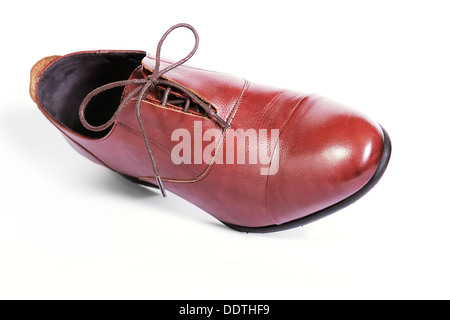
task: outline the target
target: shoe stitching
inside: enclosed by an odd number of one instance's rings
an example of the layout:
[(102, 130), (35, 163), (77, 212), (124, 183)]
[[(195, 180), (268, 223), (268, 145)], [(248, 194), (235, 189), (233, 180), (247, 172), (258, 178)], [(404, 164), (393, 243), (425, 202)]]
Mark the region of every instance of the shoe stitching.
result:
[[(140, 138), (142, 138), (141, 134), (132, 128), (120, 122), (115, 122), (120, 126), (134, 134)], [(164, 146), (155, 140), (149, 137), (148, 140), (170, 155), (171, 153), (171, 151), (169, 150)], [(197, 177), (197, 174), (194, 172), (187, 166), (183, 163), (181, 163), (182, 167), (192, 175), (192, 177)]]
[[(288, 116), (285, 121), (280, 128), (279, 136), (277, 141), (276, 144), (279, 144), (279, 140), (282, 135), (283, 130), (291, 118), (294, 113), (304, 101), (307, 101), (308, 97), (306, 96), (301, 98), (298, 102), (293, 108)], [(267, 175), (266, 184), (266, 207), (267, 213), (272, 222), (276, 225), (278, 225), (279, 224), (275, 221), (274, 217), (271, 212), (269, 206), (269, 189), (268, 191), (269, 181), (270, 175)], [(269, 171), (272, 164), (272, 158), (269, 169)], [(275, 156), (273, 152), (272, 157)]]
[(244, 98), (248, 91), (249, 85), (250, 87), (250, 83), (248, 80), (244, 79), (244, 85), (242, 90), (240, 96), (236, 102), (234, 107), (227, 119), (228, 124), (231, 125), (237, 113)]
[[(166, 182), (183, 183), (193, 183), (198, 182), (206, 178), (209, 174), (214, 166), (215, 162), (216, 156), (218, 152), (217, 151), (215, 155), (211, 160), (207, 167), (205, 168), (203, 172), (194, 179), (189, 180), (179, 179), (172, 179), (162, 178), (162, 180)], [(248, 90), (250, 83), (249, 81), (245, 80), (240, 96), (238, 97), (230, 114), (227, 118), (227, 123), (231, 124), (238, 110), (239, 109)], [(216, 149), (219, 150), (222, 148), (225, 138), (226, 134), (226, 130), (225, 128), (219, 140), (220, 141)], [(151, 180), (155, 180), (155, 177), (139, 177), (139, 179), (144, 181)]]

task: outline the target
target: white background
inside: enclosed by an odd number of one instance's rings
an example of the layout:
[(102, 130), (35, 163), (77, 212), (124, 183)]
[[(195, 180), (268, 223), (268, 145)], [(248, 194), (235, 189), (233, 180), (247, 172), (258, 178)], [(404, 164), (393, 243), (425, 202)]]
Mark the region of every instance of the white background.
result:
[[(1, 180), (0, 223), (0, 298), (5, 299), (414, 299), (449, 299), (450, 274), (449, 145), (450, 73), (450, 7), (447, 1), (224, 1), (112, 1), (5, 1), (1, 2), (0, 150)], [(350, 207), (305, 227), (273, 234), (246, 234), (229, 230), (207, 214), (172, 194), (165, 200), (158, 193), (130, 183), (78, 155), (39, 111), (28, 95), (29, 70), (34, 63), (44, 56), (91, 49), (141, 49), (154, 53), (159, 38), (168, 27), (179, 22), (187, 22), (196, 27), (200, 35), (200, 48), (189, 64), (239, 75), (256, 82), (324, 95), (358, 109), (383, 125), (391, 135), (393, 146), (392, 158), (384, 177), (370, 193)], [(192, 41), (189, 32), (177, 31), (163, 49), (163, 57), (179, 58), (191, 49)]]

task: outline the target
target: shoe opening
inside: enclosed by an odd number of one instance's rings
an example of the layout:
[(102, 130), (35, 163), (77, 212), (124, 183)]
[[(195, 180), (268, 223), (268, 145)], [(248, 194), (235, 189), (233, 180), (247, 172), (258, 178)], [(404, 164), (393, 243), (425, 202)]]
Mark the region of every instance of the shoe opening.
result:
[[(145, 52), (91, 52), (77, 54), (64, 57), (51, 64), (42, 74), (38, 84), (37, 97), (43, 109), (59, 123), (72, 130), (84, 136), (92, 138), (100, 138), (104, 136), (110, 131), (111, 127), (99, 132), (88, 131), (81, 123), (78, 114), (79, 108), (85, 96), (98, 87), (115, 81), (126, 80), (134, 69), (138, 67), (145, 56)], [(98, 95), (90, 102), (86, 111), (86, 120), (92, 125), (100, 125), (108, 121), (113, 115), (120, 103), (123, 87), (118, 87)]]

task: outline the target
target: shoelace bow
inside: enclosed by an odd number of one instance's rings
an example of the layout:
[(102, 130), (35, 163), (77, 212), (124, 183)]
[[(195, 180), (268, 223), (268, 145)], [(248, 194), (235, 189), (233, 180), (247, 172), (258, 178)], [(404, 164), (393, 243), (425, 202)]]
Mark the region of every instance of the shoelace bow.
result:
[[(103, 131), (113, 124), (123, 109), (133, 98), (137, 97), (136, 108), (136, 118), (152, 165), (155, 178), (163, 196), (166, 197), (166, 193), (161, 178), (157, 163), (150, 145), (141, 116), (141, 108), (142, 102), (150, 90), (154, 90), (159, 86), (165, 86), (166, 90), (162, 99), (162, 105), (166, 105), (170, 93), (171, 87), (177, 89), (188, 97), (184, 107), (184, 112), (188, 112), (190, 99), (203, 109), (208, 116), (220, 124), (224, 128), (229, 128), (228, 124), (214, 112), (210, 105), (201, 100), (194, 94), (182, 86), (171, 81), (162, 78), (162, 75), (188, 61), (195, 53), (198, 47), (199, 39), (198, 33), (193, 27), (188, 24), (181, 23), (173, 26), (166, 31), (158, 43), (155, 60), (155, 67), (152, 73), (146, 79), (135, 79), (113, 82), (99, 87), (90, 92), (83, 101), (79, 109), (79, 117), (82, 124), (85, 128), (91, 131)], [(85, 116), (85, 110), (91, 99), (100, 93), (110, 89), (128, 85), (136, 85), (138, 86), (127, 95), (120, 104), (112, 117), (103, 125), (93, 126), (88, 123)], [(195, 38), (195, 45), (191, 52), (184, 58), (160, 70), (160, 58), (161, 48), (168, 35), (174, 30), (181, 27), (191, 30)]]

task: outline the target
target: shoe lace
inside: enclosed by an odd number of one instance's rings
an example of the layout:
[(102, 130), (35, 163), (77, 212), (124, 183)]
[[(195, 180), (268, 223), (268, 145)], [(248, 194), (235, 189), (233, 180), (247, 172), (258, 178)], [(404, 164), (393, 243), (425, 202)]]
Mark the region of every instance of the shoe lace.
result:
[[(162, 75), (188, 61), (195, 53), (198, 47), (199, 41), (199, 37), (197, 31), (189, 24), (180, 23), (173, 26), (166, 31), (158, 43), (155, 60), (155, 66), (153, 72), (144, 79), (132, 79), (113, 82), (99, 87), (91, 91), (84, 99), (79, 109), (79, 117), (82, 125), (87, 129), (91, 131), (103, 131), (112, 125), (120, 114), (123, 109), (132, 99), (137, 97), (136, 107), (136, 116), (140, 131), (144, 141), (147, 152), (151, 162), (156, 181), (164, 198), (166, 194), (161, 178), (160, 172), (146, 133), (145, 127), (141, 115), (141, 108), (142, 102), (150, 90), (156, 90), (161, 87), (166, 89), (165, 90), (160, 103), (164, 106), (168, 103), (177, 104), (184, 103), (183, 111), (187, 113), (192, 101), (205, 112), (208, 117), (215, 121), (223, 128), (229, 128), (229, 124), (224, 121), (212, 108), (210, 104), (206, 103), (186, 88), (172, 81), (162, 78)], [(138, 85), (122, 101), (113, 115), (106, 123), (96, 126), (89, 124), (86, 119), (85, 113), (88, 105), (92, 98), (101, 93), (110, 89), (129, 85)], [(160, 70), (160, 58), (161, 48), (168, 35), (174, 30), (181, 27), (191, 30), (195, 38), (195, 43), (194, 47), (186, 57)], [(182, 93), (181, 100), (179, 95), (178, 99), (170, 101), (168, 98), (173, 89)]]

